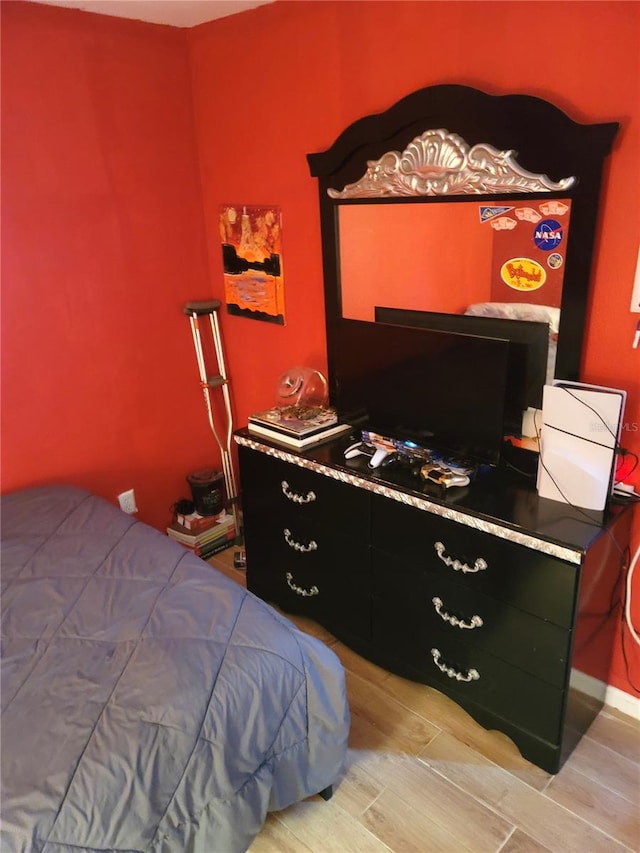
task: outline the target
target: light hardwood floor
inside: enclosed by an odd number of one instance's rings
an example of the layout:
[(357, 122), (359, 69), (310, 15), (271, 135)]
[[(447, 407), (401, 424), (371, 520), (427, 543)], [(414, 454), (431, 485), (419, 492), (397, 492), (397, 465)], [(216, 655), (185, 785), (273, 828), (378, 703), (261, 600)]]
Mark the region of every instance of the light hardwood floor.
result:
[[(506, 735), (484, 729), (451, 700), (432, 688), (400, 678), (359, 657), (313, 621), (287, 616), (302, 629), (320, 638), (334, 650), (345, 667), (351, 716), (351, 727), (346, 771), (328, 803), (316, 796), (269, 816), (263, 830), (250, 848), (250, 853), (498, 853), (638, 853), (640, 849), (640, 722), (605, 706), (558, 775), (554, 777), (522, 758)], [(233, 569), (233, 547), (209, 561), (238, 583), (245, 585), (244, 572)]]

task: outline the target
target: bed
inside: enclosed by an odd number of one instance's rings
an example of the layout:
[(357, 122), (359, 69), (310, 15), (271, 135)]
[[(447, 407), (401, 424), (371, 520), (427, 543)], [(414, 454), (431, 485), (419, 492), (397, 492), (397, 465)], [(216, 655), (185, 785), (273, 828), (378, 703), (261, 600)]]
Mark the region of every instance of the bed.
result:
[(2, 853), (78, 853), (82, 851), (142, 851), (224, 853), (247, 850), (268, 814), (321, 791), (326, 798), (341, 774), (346, 754), (349, 720), (343, 668), (328, 646), (301, 632), (269, 606), (164, 535), (94, 495), (72, 486), (45, 486), (2, 496), (2, 741)]

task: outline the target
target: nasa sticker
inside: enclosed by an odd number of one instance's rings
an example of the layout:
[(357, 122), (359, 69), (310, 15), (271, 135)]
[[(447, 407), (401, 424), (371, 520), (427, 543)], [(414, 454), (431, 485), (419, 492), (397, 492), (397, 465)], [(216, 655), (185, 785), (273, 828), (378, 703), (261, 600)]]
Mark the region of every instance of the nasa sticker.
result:
[(560, 253), (554, 252), (549, 255), (547, 259), (547, 265), (552, 269), (558, 269), (562, 266), (563, 262), (563, 257)]
[(533, 236), (534, 242), (537, 247), (544, 251), (550, 251), (556, 249), (561, 243), (563, 239), (563, 229), (561, 225), (557, 220), (551, 219), (544, 219), (535, 225)]

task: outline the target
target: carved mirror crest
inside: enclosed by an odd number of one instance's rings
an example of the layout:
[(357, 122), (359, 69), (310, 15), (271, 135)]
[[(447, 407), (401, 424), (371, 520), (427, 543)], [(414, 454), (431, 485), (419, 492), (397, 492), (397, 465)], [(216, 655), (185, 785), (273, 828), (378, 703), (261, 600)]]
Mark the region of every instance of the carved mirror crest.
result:
[(445, 196), (463, 194), (523, 193), (566, 191), (576, 183), (575, 175), (556, 182), (541, 174), (535, 175), (522, 168), (516, 161), (516, 154), (513, 150), (501, 151), (488, 144), (478, 144), (471, 147), (458, 135), (444, 129), (428, 130), (412, 140), (403, 152), (393, 151), (385, 153), (380, 159), (367, 162), (366, 172), (359, 180), (338, 190), (332, 188), (328, 190), (329, 197), (335, 199), (399, 196)]

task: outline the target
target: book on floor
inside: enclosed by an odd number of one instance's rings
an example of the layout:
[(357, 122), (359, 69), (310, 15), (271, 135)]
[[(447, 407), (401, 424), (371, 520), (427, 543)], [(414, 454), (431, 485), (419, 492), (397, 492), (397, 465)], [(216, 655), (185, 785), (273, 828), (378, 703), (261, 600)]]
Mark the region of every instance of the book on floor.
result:
[(202, 559), (207, 560), (216, 554), (232, 546), (235, 542), (235, 530), (230, 530), (227, 535), (215, 540), (211, 543), (199, 547), (194, 549), (194, 553)]
[(177, 513), (175, 519), (176, 522), (187, 530), (196, 533), (203, 531), (212, 527), (226, 514), (224, 510), (222, 512), (212, 515), (204, 516), (195, 511), (189, 514)]
[(220, 516), (215, 524), (202, 531), (192, 531), (175, 522), (168, 526), (166, 530), (168, 536), (181, 543), (191, 547), (199, 546), (212, 541), (217, 538), (224, 535), (231, 529), (235, 530), (235, 525), (233, 515), (225, 513)]

